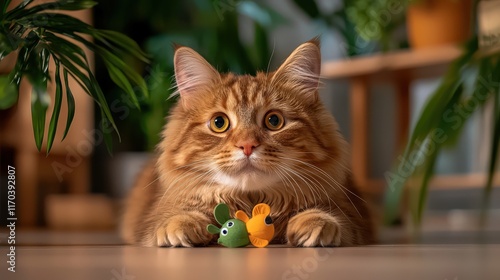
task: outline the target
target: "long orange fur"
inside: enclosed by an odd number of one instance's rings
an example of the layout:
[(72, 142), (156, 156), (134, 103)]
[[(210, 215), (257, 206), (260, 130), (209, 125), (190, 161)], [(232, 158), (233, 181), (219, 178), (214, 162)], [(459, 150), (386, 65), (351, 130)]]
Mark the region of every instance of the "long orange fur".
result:
[[(271, 206), (276, 233), (273, 243), (287, 243), (294, 246), (347, 246), (367, 244), (373, 242), (373, 231), (368, 209), (352, 182), (348, 158), (348, 145), (339, 132), (337, 123), (318, 98), (319, 71), (321, 64), (318, 40), (311, 40), (298, 47), (276, 72), (259, 73), (255, 76), (227, 74), (220, 74), (192, 49), (180, 46), (176, 51), (174, 61), (180, 101), (171, 112), (157, 151), (159, 156), (143, 170), (128, 198), (122, 222), (122, 236), (126, 242), (148, 246), (196, 246), (209, 244), (215, 240), (205, 229), (207, 224), (214, 223), (212, 212), (215, 205), (224, 201), (234, 211), (240, 209), (250, 214), (255, 204), (266, 203)], [(213, 132), (208, 123), (216, 113), (225, 113), (230, 121), (230, 128), (224, 133)], [(268, 130), (264, 124), (264, 116), (271, 111), (283, 114), (285, 125), (277, 131)], [(250, 158), (243, 154), (242, 143), (252, 143), (252, 153)]]

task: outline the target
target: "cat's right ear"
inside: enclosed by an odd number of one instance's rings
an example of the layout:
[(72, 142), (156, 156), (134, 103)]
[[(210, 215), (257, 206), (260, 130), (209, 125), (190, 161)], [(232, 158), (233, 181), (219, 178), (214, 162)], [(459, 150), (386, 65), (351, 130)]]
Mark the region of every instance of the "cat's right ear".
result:
[(181, 46), (176, 48), (174, 59), (175, 76), (177, 91), (181, 98), (182, 103), (186, 106), (193, 103), (193, 99), (198, 98), (199, 93), (204, 91), (214, 83), (220, 79), (220, 75), (204, 58), (195, 51), (188, 47)]

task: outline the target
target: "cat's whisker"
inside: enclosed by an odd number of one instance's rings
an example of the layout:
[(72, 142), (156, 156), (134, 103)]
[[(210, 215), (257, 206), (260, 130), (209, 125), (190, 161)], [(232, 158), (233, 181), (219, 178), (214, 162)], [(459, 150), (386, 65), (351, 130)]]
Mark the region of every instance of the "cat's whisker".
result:
[[(314, 204), (315, 206), (317, 202), (315, 193), (313, 187), (305, 180), (302, 175), (291, 168), (290, 168), (286, 166), (282, 166), (280, 167), (286, 170), (290, 173), (296, 177), (300, 179), (304, 182), (311, 192), (312, 196), (313, 195)], [(297, 185), (300, 189), (300, 185), (298, 184)], [(306, 204), (307, 206), (307, 201)], [(305, 196), (304, 197), (305, 199)]]
[(339, 160), (338, 159), (323, 153), (324, 152), (308, 151), (294, 151), (294, 154), (314, 154), (322, 156), (320, 157), (325, 157), (330, 159), (334, 161), (335, 163), (335, 165), (337, 165), (341, 167), (346, 170), (348, 170), (351, 168), (343, 162)]
[(283, 172), (288, 175), (289, 179), (291, 179), (297, 188), (301, 192), (303, 199), (303, 201), (305, 202), (305, 206), (307, 209), (308, 205), (308, 199), (307, 199), (305, 194), (300, 185), (294, 178), (287, 170), (282, 167), (281, 166)]
[[(216, 170), (216, 168), (212, 168), (207, 171), (198, 175), (195, 177), (189, 180), (189, 182), (187, 186), (183, 186), (183, 191), (190, 190), (194, 185), (198, 184), (204, 180), (212, 175)], [(176, 193), (177, 195), (173, 203), (173, 205), (177, 205), (178, 200), (182, 197), (182, 192), (180, 193)]]
[[(202, 162), (204, 163), (208, 163), (210, 161), (205, 159), (204, 159), (202, 160), (196, 161), (189, 164), (183, 165), (173, 169), (171, 170), (169, 170), (165, 173), (170, 173), (177, 170), (188, 167), (189, 166)], [(157, 178), (148, 184), (143, 187), (143, 188), (147, 188), (152, 185), (152, 184), (160, 179), (159, 175)]]
[[(348, 216), (345, 213), (339, 206), (326, 191), (326, 189), (321, 185), (323, 184), (319, 184), (319, 187), (320, 185), (322, 189), (325, 194), (326, 197), (328, 198), (330, 210), (331, 210), (331, 206), (330, 201), (334, 203), (335, 205), (348, 221), (352, 223), (352, 222)], [(296, 172), (300, 174), (300, 171), (298, 171)], [(325, 182), (329, 183), (326, 181), (325, 181)]]
[[(218, 168), (214, 167), (211, 167), (210, 169), (200, 174), (199, 174), (195, 177), (190, 179), (188, 185), (183, 186), (182, 190), (185, 192), (186, 191), (191, 189), (194, 185), (198, 184), (203, 181), (212, 176), (212, 174), (216, 172)], [(176, 199), (174, 200), (173, 205), (177, 205), (178, 200), (182, 197), (182, 192), (180, 193), (176, 193), (177, 195)], [(205, 183), (201, 186), (206, 186), (207, 184)], [(211, 185), (212, 180), (209, 180), (209, 181)]]
[[(165, 197), (165, 196), (172, 187), (176, 185), (177, 182), (181, 180), (187, 176), (192, 175), (193, 171), (203, 171), (203, 167), (201, 165), (198, 169), (196, 165), (195, 168), (191, 167), (190, 168), (190, 169), (185, 171), (178, 176), (174, 181), (170, 183), (163, 193), (163, 194), (160, 200), (157, 205), (156, 212), (158, 212), (159, 207), (162, 206), (162, 202)], [(191, 166), (194, 164), (190, 164)], [(201, 173), (202, 175), (205, 173)]]
[[(318, 172), (335, 183), (348, 199), (353, 207), (356, 211), (361, 218), (362, 216), (361, 214), (347, 193), (344, 191), (345, 187), (343, 186), (336, 180), (326, 172), (320, 168), (304, 161), (291, 158), (288, 158), (282, 157), (283, 159), (292, 161), (297, 162), (306, 166)], [(334, 187), (327, 181), (329, 180), (324, 179), (324, 181), (328, 183), (333, 189)]]
[(279, 168), (275, 169), (276, 174), (282, 174), (277, 176), (284, 179), (283, 182), (286, 186), (286, 182), (284, 181), (288, 181), (290, 184), (290, 186), (295, 194), (297, 210), (298, 212), (300, 209), (300, 203), (298, 194), (295, 188), (284, 172)]
[[(301, 175), (300, 170), (295, 170), (293, 165), (289, 165), (285, 163), (282, 163), (287, 166), (291, 169), (294, 170), (295, 174), (301, 177), (302, 180), (306, 179), (310, 182), (311, 186), (310, 188), (313, 187), (317, 190), (319, 191), (320, 188), (327, 197), (328, 197), (328, 194), (325, 189), (322, 185), (315, 177), (311, 176), (307, 176), (307, 174), (302, 174)], [(331, 204), (329, 199), (328, 201), (329, 205), (329, 209), (331, 210)], [(318, 200), (321, 196), (319, 192), (318, 191), (317, 196), (318, 194)], [(316, 205), (316, 201), (315, 199), (315, 203)], [(315, 182), (312, 181), (314, 180)]]
[(152, 181), (148, 184), (142, 187), (143, 189), (147, 188), (160, 179), (158, 176), (157, 178)]
[(269, 72), (270, 65), (275, 51), (276, 44), (275, 40), (273, 43), (273, 47), (268, 63), (266, 72)]
[(295, 161), (297, 161), (314, 169), (315, 169), (320, 172), (324, 175), (329, 179), (330, 179), (339, 187), (347, 191), (351, 194), (365, 203), (367, 203), (364, 199), (341, 184), (334, 178), (326, 172), (323, 170), (309, 163), (299, 160), (291, 158), (284, 158), (282, 159), (287, 159)]

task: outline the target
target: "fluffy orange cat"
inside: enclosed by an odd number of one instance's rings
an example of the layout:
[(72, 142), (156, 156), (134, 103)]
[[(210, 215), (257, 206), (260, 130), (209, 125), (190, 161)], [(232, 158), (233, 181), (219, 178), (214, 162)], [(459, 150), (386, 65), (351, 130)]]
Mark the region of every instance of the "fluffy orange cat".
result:
[(210, 244), (216, 240), (206, 229), (207, 224), (215, 223), (212, 212), (216, 204), (223, 202), (228, 204), (233, 211), (240, 210), (250, 213), (254, 205), (265, 202), (271, 206), (275, 229), (274, 243), (287, 243), (293, 246), (347, 246), (367, 244), (373, 241), (373, 230), (366, 204), (353, 186), (348, 160), (348, 145), (339, 132), (337, 123), (319, 100), (318, 89), (321, 60), (318, 40), (312, 40), (299, 46), (274, 73), (259, 73), (255, 76), (218, 73), (205, 59), (188, 47), (178, 47), (174, 55), (175, 75), (180, 100), (171, 112), (158, 147), (158, 157), (141, 174), (128, 199), (122, 223), (122, 235), (126, 242), (148, 246), (198, 246)]

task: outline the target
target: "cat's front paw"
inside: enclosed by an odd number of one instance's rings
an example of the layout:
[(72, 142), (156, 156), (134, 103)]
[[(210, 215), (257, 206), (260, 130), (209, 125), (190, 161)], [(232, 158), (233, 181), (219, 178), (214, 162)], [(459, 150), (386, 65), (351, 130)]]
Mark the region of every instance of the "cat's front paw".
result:
[(206, 245), (210, 242), (213, 236), (206, 230), (206, 227), (210, 222), (207, 216), (198, 212), (190, 212), (173, 216), (167, 220), (157, 229), (156, 233), (157, 245), (160, 246), (187, 247)]
[(315, 209), (311, 209), (300, 213), (290, 219), (287, 228), (287, 235), (288, 243), (293, 246), (313, 247), (318, 246), (341, 246), (341, 227), (335, 217), (323, 211)]

